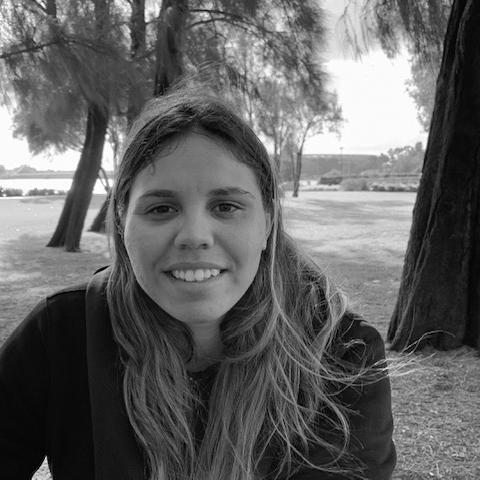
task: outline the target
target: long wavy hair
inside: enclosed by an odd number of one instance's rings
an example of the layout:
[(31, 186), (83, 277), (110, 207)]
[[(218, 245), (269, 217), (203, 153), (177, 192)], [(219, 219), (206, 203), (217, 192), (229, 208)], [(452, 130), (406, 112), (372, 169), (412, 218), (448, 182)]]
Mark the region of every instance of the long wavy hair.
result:
[[(107, 288), (107, 297), (115, 339), (119, 347), (124, 368), (123, 389), (125, 408), (139, 444), (144, 453), (149, 480), (250, 480), (261, 477), (268, 469), (273, 477), (292, 473), (303, 464), (327, 472), (355, 474), (348, 451), (349, 435), (348, 411), (335, 401), (334, 385), (344, 386), (355, 378), (336, 363), (332, 347), (340, 321), (346, 310), (346, 300), (342, 292), (332, 285), (319, 267), (303, 253), (285, 231), (283, 225), (276, 171), (264, 146), (248, 125), (220, 100), (204, 94), (184, 90), (151, 100), (131, 127), (111, 196), (107, 223), (112, 253), (112, 266)], [(262, 193), (263, 205), (272, 218), (272, 228), (254, 280), (244, 295), (225, 317), (220, 326), (224, 357), (218, 366), (206, 406), (200, 394), (189, 379), (186, 365), (194, 351), (193, 337), (188, 327), (165, 312), (143, 291), (137, 282), (123, 241), (123, 222), (129, 199), (129, 192), (136, 175), (168, 148), (175, 148), (174, 142), (192, 132), (204, 134), (219, 142), (254, 172)], [(307, 459), (310, 445), (322, 446), (331, 458), (324, 465), (314, 465)], [(195, 434), (198, 413), (204, 406), (207, 410), (203, 438)]]

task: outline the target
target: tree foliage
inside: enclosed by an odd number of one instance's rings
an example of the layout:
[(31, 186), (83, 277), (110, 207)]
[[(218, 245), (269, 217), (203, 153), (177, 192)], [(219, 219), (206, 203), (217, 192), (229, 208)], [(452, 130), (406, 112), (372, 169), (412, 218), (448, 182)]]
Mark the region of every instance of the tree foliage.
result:
[(429, 131), (433, 110), (435, 98), (436, 82), (439, 72), (440, 62), (434, 64), (432, 63), (424, 64), (413, 56), (410, 61), (411, 78), (406, 83), (407, 87), (407, 91), (414, 101), (417, 109), (417, 119), (425, 132)]
[(385, 172), (396, 174), (417, 174), (421, 172), (425, 150), (424, 150), (421, 142), (417, 142), (414, 146), (409, 145), (401, 147), (397, 147), (389, 149), (386, 156), (386, 162), (382, 165)]
[(15, 99), (14, 122), (16, 135), (27, 139), (33, 153), (38, 153), (52, 146), (61, 151), (70, 148), (80, 148), (83, 141), (87, 106), (90, 101), (105, 110), (120, 107), (118, 103), (130, 73), (125, 58), (123, 31), (117, 27), (120, 21), (120, 13), (108, 0), (85, 2), (74, 1), (58, 2), (50, 0), (44, 5), (39, 2), (3, 2), (0, 10), (3, 28), (2, 57), (5, 68), (4, 84)]
[[(443, 46), (452, 0), (421, 0), (417, 1), (407, 0), (350, 0), (347, 4), (343, 19), (347, 40), (352, 43), (356, 52), (361, 53), (363, 48), (379, 41), (383, 50), (390, 57), (395, 57), (405, 46), (410, 54), (411, 78), (407, 84), (407, 90), (413, 99), (417, 107), (417, 117), (425, 132), (429, 130), (434, 101), (436, 81), (442, 56)], [(351, 17), (358, 12), (361, 18), (361, 35), (356, 34)]]

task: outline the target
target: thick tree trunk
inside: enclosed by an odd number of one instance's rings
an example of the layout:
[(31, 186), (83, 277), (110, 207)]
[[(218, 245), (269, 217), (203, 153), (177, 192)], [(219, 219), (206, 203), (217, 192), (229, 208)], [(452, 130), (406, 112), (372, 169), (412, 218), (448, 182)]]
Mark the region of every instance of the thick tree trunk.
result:
[(71, 187), (67, 195), (63, 209), (55, 231), (47, 246), (52, 247), (59, 247), (64, 246), (66, 251), (77, 251), (79, 248), (81, 236), (93, 189), (101, 163), (108, 120), (107, 114), (97, 104), (89, 104), (88, 109), (86, 135), (79, 163), (75, 172)]
[(172, 84), (176, 80), (183, 74), (183, 51), (187, 16), (188, 12), (188, 0), (163, 0), (159, 17), (156, 47), (156, 67), (154, 93), (155, 96), (164, 94)]
[(480, 302), (480, 24), (480, 2), (473, 0), (454, 0), (444, 45), (444, 53), (437, 84), (436, 99), (421, 181), (413, 214), (413, 222), (406, 254), (398, 301), (388, 329), (388, 339), (393, 350), (411, 350), (429, 345), (442, 350), (455, 348), (465, 344), (479, 348)]

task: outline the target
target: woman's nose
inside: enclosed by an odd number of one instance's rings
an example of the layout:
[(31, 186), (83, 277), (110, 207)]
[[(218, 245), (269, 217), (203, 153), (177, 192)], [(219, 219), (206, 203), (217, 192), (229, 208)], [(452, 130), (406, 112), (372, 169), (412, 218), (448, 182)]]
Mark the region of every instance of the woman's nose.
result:
[(199, 213), (191, 213), (193, 214), (184, 215), (181, 220), (180, 225), (175, 237), (174, 244), (179, 248), (210, 248), (213, 244), (213, 234), (209, 220), (203, 215)]

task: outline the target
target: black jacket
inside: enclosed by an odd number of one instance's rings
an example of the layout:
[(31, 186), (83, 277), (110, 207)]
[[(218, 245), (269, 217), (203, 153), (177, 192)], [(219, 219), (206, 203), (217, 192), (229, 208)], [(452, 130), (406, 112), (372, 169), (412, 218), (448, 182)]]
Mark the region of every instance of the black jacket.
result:
[[(109, 274), (108, 270), (96, 273), (88, 284), (64, 290), (48, 297), (35, 308), (10, 336), (0, 350), (0, 477), (4, 480), (25, 480), (31, 477), (47, 456), (54, 480), (140, 480), (146, 478), (143, 457), (137, 445), (123, 405), (121, 379), (121, 367), (111, 328), (105, 296), (105, 285)], [(385, 376), (380, 381), (364, 386), (361, 390), (348, 388), (341, 395), (341, 400), (359, 413), (351, 418), (352, 435), (356, 447), (354, 453), (367, 467), (365, 477), (374, 480), (390, 479), (395, 463), (395, 451), (392, 440), (392, 422), (389, 378)], [(354, 317), (344, 319), (345, 326), (343, 340), (362, 339), (366, 347), (363, 355), (347, 350), (343, 359), (355, 362), (366, 360), (370, 363), (384, 359), (384, 346), (381, 337), (374, 328)], [(293, 476), (291, 480), (313, 480), (338, 479), (345, 477), (323, 475), (315, 470), (304, 469)], [(321, 449), (312, 450), (310, 459), (313, 463), (322, 461), (327, 453)]]

